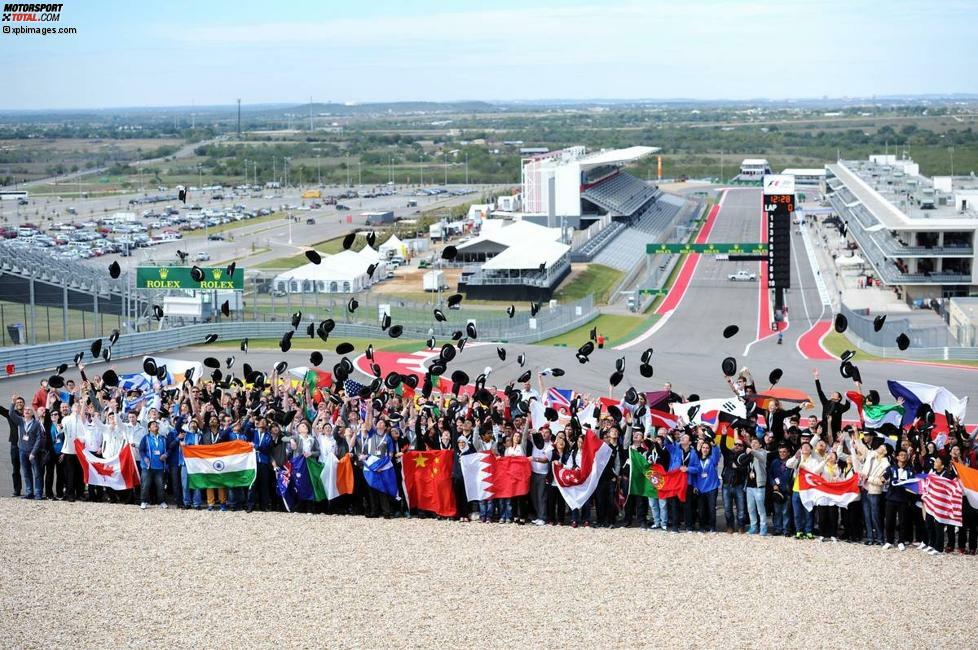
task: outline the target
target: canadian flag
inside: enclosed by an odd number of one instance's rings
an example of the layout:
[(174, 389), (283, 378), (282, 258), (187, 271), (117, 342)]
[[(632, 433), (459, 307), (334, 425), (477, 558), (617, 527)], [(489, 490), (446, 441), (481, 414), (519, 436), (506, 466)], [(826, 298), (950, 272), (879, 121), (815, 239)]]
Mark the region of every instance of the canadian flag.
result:
[(594, 492), (600, 478), (612, 455), (612, 448), (599, 439), (593, 430), (588, 430), (578, 451), (579, 461), (576, 467), (566, 467), (557, 462), (553, 462), (553, 469), (554, 479), (560, 492), (568, 506), (573, 509), (581, 509)]
[(524, 456), (498, 457), (489, 452), (479, 452), (460, 456), (460, 460), (466, 492), (466, 496), (469, 501), (478, 501), (497, 498), (510, 498), (527, 494), (529, 490), (531, 470), (529, 458)]
[(74, 440), (77, 457), (81, 465), (85, 482), (89, 485), (106, 487), (117, 490), (130, 489), (140, 484), (138, 472), (133, 454), (129, 445), (124, 445), (118, 454), (109, 458), (101, 458), (86, 450), (82, 441)]

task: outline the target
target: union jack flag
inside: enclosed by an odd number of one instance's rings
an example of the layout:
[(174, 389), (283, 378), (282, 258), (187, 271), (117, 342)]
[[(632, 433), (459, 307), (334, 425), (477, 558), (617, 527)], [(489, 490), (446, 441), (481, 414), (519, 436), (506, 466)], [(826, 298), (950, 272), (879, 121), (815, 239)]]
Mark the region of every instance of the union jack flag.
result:
[(574, 391), (571, 389), (549, 388), (545, 397), (544, 402), (544, 406), (551, 406), (559, 411), (563, 410), (569, 412), (571, 406), (571, 402), (574, 398)]

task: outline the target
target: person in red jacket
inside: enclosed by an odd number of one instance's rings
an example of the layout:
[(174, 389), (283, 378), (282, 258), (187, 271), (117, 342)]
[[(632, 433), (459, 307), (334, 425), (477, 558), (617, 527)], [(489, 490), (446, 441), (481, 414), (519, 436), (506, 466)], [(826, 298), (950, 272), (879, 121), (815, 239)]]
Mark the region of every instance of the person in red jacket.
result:
[(48, 379), (44, 379), (40, 381), (40, 386), (33, 396), (31, 404), (32, 408), (35, 412), (39, 409), (47, 407), (48, 393)]

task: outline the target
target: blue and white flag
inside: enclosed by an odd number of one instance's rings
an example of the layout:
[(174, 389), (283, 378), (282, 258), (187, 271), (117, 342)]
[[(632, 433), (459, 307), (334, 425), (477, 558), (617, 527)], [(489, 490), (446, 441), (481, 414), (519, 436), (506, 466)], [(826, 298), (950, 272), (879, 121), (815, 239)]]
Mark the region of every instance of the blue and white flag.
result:
[(363, 472), (365, 480), (369, 487), (394, 497), (398, 497), (398, 492), (396, 472), (389, 456), (371, 456), (364, 462)]

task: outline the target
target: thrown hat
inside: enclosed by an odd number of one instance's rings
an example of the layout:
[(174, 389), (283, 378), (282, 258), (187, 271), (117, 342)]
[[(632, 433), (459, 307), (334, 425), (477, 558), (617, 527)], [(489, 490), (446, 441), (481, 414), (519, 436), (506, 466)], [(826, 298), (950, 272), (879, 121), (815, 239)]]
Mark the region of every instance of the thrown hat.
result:
[(246, 338), (240, 342), (240, 350), (243, 352), (247, 353), (248, 351), (249, 344), (249, 340), (250, 339)]
[(650, 364), (646, 363), (642, 363), (639, 367), (639, 371), (642, 376), (646, 378), (651, 378), (654, 373), (654, 369)]
[(84, 356), (84, 352), (79, 352), (74, 355), (73, 362), (76, 367), (77, 366)]
[(348, 342), (342, 342), (335, 348), (336, 354), (340, 355), (344, 355), (354, 351), (355, 347), (352, 343)]
[(441, 347), (439, 356), (441, 360), (447, 363), (451, 361), (455, 358), (456, 354), (456, 349), (452, 344), (446, 343)]
[(474, 322), (469, 322), (466, 326), (466, 332), (469, 338), (476, 339), (477, 337), (477, 330)]
[(164, 311), (161, 305), (153, 305), (154, 319), (158, 320), (162, 319), (164, 315)]
[(559, 368), (552, 368), (551, 371), (551, 375), (554, 377), (560, 377), (564, 375), (565, 375), (565, 371), (563, 369)]
[(589, 356), (593, 352), (595, 347), (593, 342), (589, 340), (579, 347), (577, 351), (579, 355)]
[(373, 247), (376, 241), (376, 232), (370, 230), (366, 235), (366, 241), (368, 246)]
[(321, 352), (317, 351), (313, 351), (310, 355), (310, 363), (314, 366), (319, 366), (323, 360), (323, 356)]
[(433, 314), (437, 322), (444, 322), (448, 320), (441, 310), (437, 308), (433, 310)]
[(589, 332), (589, 340), (592, 341), (596, 341), (597, 339), (597, 331), (596, 327), (593, 327)]
[(165, 364), (161, 366), (158, 366), (156, 376), (159, 381), (162, 382), (166, 380), (168, 374), (168, 370)]
[(213, 357), (206, 357), (203, 361), (203, 365), (209, 368), (219, 368), (221, 364), (217, 358)]
[(609, 405), (607, 408), (608, 415), (613, 418), (616, 422), (620, 421), (622, 417), (622, 413), (619, 407), (615, 405)]
[(226, 317), (229, 317), (230, 313), (230, 307), (229, 300), (225, 300), (221, 305), (220, 308), (221, 313)]
[(110, 335), (109, 340), (110, 346), (115, 344), (119, 340), (120, 333), (118, 329), (114, 329)]
[(276, 373), (280, 375), (285, 373), (288, 367), (287, 361), (281, 360), (274, 365), (274, 369)]
[(236, 262), (232, 262), (226, 267), (225, 272), (227, 277), (233, 277), (236, 267)]
[(59, 375), (64, 373), (68, 368), (69, 367), (67, 363), (61, 363), (57, 368), (55, 372), (55, 374)]
[(852, 378), (852, 372), (853, 366), (851, 362), (847, 360), (841, 363), (840, 368), (840, 373), (842, 377), (847, 379)]
[(880, 314), (875, 317), (873, 323), (874, 331), (879, 332), (882, 328), (885, 322), (886, 318), (886, 314)]
[(633, 405), (638, 402), (638, 395), (634, 387), (629, 387), (626, 392), (624, 396), (624, 400), (626, 404)]
[(558, 420), (559, 415), (556, 409), (552, 407), (547, 407), (544, 413), (546, 420), (550, 422), (554, 422)]
[(517, 358), (518, 365), (522, 368), (525, 364), (526, 360), (526, 354), (524, 353), (520, 353)]
[(219, 337), (216, 333), (211, 333), (206, 336), (205, 339), (204, 343), (206, 344), (210, 344), (217, 341)]
[(97, 339), (91, 344), (90, 349), (92, 355), (96, 360), (100, 356), (102, 348), (102, 343), (101, 339)]
[(518, 379), (517, 378), (518, 383), (525, 383), (530, 381), (532, 374), (530, 370), (526, 370), (520, 375)]
[(616, 370), (620, 372), (624, 372), (625, 368), (625, 356), (616, 359), (616, 365), (615, 363)]
[(351, 232), (344, 237), (342, 244), (344, 250), (349, 249), (355, 241), (356, 236), (356, 232)]
[(359, 306), (359, 302), (355, 298), (351, 297), (347, 304), (347, 308), (350, 313), (354, 313)]
[(577, 354), (576, 352), (576, 357), (580, 364), (585, 364), (589, 362), (589, 358), (587, 355), (581, 354), (579, 351)]
[(731, 377), (735, 375), (737, 370), (737, 363), (735, 358), (731, 357), (727, 357), (723, 359), (721, 366), (723, 374), (728, 377)]
[(381, 325), (382, 331), (386, 331), (390, 327), (392, 320), (390, 314), (385, 312), (381, 318)]
[(365, 355), (368, 359), (372, 361), (374, 358), (374, 353), (373, 346), (372, 344), (368, 344), (368, 346), (365, 352)]
[(457, 255), (457, 250), (455, 246), (449, 245), (443, 249), (441, 257), (446, 260), (450, 261), (455, 259)]
[(203, 281), (205, 276), (203, 270), (199, 266), (195, 265), (191, 268), (191, 276), (194, 281), (199, 283)]
[(432, 364), (429, 368), (429, 372), (433, 375), (442, 375), (446, 371), (447, 367), (443, 361), (439, 360)]
[(622, 381), (623, 377), (623, 373), (620, 371), (616, 371), (609, 377), (609, 382), (612, 387), (616, 387)]
[(384, 381), (384, 385), (389, 389), (396, 389), (400, 385), (402, 380), (400, 374), (395, 371), (389, 372)]
[(641, 362), (644, 364), (648, 364), (650, 360), (653, 353), (653, 348), (649, 347), (642, 353), (641, 358)]
[(317, 265), (321, 263), (322, 259), (320, 254), (316, 251), (312, 249), (305, 251), (306, 258), (312, 263)]
[(513, 318), (515, 315), (515, 307), (514, 305), (510, 305), (510, 306), (506, 308), (506, 312), (509, 318)]
[(55, 374), (48, 379), (48, 383), (51, 388), (58, 389), (63, 388), (65, 383), (64, 379), (60, 374)]
[(504, 347), (497, 347), (497, 355), (500, 359), (501, 361), (505, 361), (506, 357), (506, 351)]
[(390, 338), (397, 338), (401, 336), (403, 332), (403, 326), (398, 324), (393, 326), (388, 330), (388, 334)]
[(234, 356), (230, 356), (225, 359), (225, 364), (228, 369), (229, 369), (234, 365), (235, 361), (235, 357)]
[(470, 377), (462, 370), (455, 370), (451, 376), (452, 381), (456, 384), (463, 385), (468, 385)]
[(370, 369), (372, 373), (375, 377), (380, 377), (382, 374), (382, 370), (379, 364), (375, 363), (370, 364)]
[(121, 274), (121, 268), (118, 261), (113, 261), (108, 268), (110, 277), (113, 279), (118, 279)]
[(841, 354), (840, 359), (843, 361), (849, 361), (854, 358), (856, 352), (852, 350), (846, 350)]
[(307, 326), (306, 330), (306, 334), (311, 338), (315, 338), (315, 324), (314, 322), (310, 322)]
[(779, 368), (775, 368), (770, 372), (769, 377), (769, 384), (773, 385), (777, 384), (783, 376), (783, 370)]
[(143, 361), (142, 367), (145, 374), (151, 376), (155, 376), (157, 371), (157, 365), (154, 358), (150, 357), (146, 357)]
[(834, 322), (834, 328), (836, 332), (841, 333), (845, 332), (848, 326), (848, 322), (846, 316), (840, 313), (836, 315)]
[(909, 348), (911, 342), (909, 338), (906, 333), (902, 333), (897, 337), (896, 342), (899, 350), (903, 351)]
[(294, 331), (290, 330), (285, 332), (285, 333), (280, 341), (280, 348), (283, 353), (288, 351), (291, 347), (292, 343), (293, 332)]
[(102, 377), (103, 383), (107, 386), (113, 387), (118, 386), (119, 378), (115, 371), (111, 369), (104, 371)]
[(459, 339), (457, 345), (457, 350), (462, 351), (468, 339), (464, 337)]
[(341, 385), (349, 377), (349, 373), (345, 366), (340, 363), (336, 363), (333, 368), (333, 373), (335, 380)]
[(458, 309), (464, 297), (461, 293), (457, 293), (448, 297), (447, 301), (447, 305), (449, 309)]
[(728, 339), (736, 335), (739, 331), (739, 326), (731, 324), (724, 328), (723, 333), (724, 338)]
[(408, 375), (402, 375), (402, 382), (408, 386), (413, 389), (417, 387), (418, 383), (418, 376), (413, 374)]
[(862, 383), (859, 369), (856, 365), (852, 365), (851, 370), (851, 376), (854, 382), (858, 383)]
[(291, 324), (294, 329), (298, 329), (297, 328), (301, 321), (302, 315), (302, 311), (298, 311), (293, 313), (291, 317)]
[(426, 344), (429, 349), (433, 349), (434, 348), (436, 344), (436, 340), (434, 336), (432, 336), (427, 339)]

